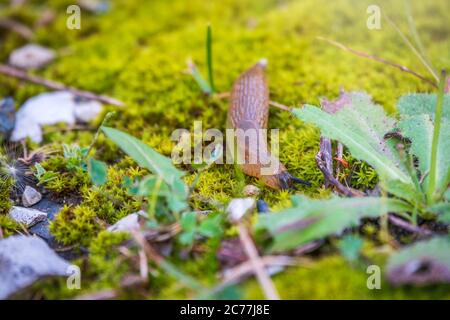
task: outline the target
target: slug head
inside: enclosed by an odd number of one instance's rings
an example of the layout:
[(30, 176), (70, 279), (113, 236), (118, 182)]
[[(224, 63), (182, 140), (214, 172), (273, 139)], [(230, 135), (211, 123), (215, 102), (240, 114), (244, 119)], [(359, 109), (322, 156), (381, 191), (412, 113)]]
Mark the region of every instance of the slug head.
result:
[(287, 190), (295, 190), (296, 185), (299, 184), (307, 186), (311, 185), (309, 182), (298, 178), (292, 175), (288, 171), (283, 171), (280, 173), (268, 176), (261, 176), (261, 178), (265, 184), (272, 188), (276, 189)]

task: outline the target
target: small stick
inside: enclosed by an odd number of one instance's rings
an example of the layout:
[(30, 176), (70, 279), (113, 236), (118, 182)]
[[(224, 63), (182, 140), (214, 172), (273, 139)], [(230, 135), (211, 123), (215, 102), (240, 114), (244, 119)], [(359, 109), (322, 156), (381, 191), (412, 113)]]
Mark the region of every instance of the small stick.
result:
[(253, 268), (257, 278), (264, 292), (267, 299), (272, 300), (280, 300), (279, 295), (270, 277), (266, 272), (264, 263), (259, 255), (251, 237), (246, 227), (242, 222), (238, 222), (237, 224), (239, 231), (239, 235), (241, 242)]
[(400, 65), (396, 63), (386, 60), (383, 58), (363, 52), (355, 50), (340, 43), (332, 40), (321, 37), (317, 37), (317, 39), (324, 41), (339, 48), (343, 50), (364, 58), (382, 63), (393, 67), (399, 69), (404, 72), (408, 73), (437, 88), (437, 84), (433, 81), (413, 71), (405, 66)]
[(280, 103), (273, 101), (269, 101), (269, 105), (273, 107), (275, 107), (282, 110), (290, 112), (293, 110), (289, 107)]
[(433, 232), (417, 226), (415, 226), (402, 219), (399, 218), (393, 215), (389, 215), (389, 221), (393, 224), (406, 230), (413, 233), (417, 233), (424, 236), (429, 236), (433, 234)]
[[(332, 152), (331, 139), (320, 136), (320, 146), (321, 158), (324, 162), (326, 170), (331, 173), (335, 172), (333, 171)], [(330, 187), (330, 180), (329, 182), (326, 178), (325, 185), (326, 187)]]
[[(343, 157), (343, 144), (340, 142), (338, 142), (337, 145), (337, 158), (342, 159)], [(341, 165), (341, 164), (339, 161), (336, 168), (336, 178), (337, 180), (340, 173)]]
[(139, 262), (140, 272), (140, 276), (144, 281), (148, 280), (148, 271), (149, 273), (148, 266), (148, 262), (147, 257), (143, 249), (140, 249), (138, 253), (139, 255)]
[(80, 90), (63, 84), (42, 78), (42, 77), (31, 75), (26, 72), (16, 68), (2, 64), (0, 64), (0, 73), (8, 76), (16, 78), (33, 83), (38, 84), (53, 90), (62, 91), (68, 91), (72, 93), (77, 96), (84, 98), (98, 101), (103, 103), (112, 105), (117, 106), (124, 106), (124, 103), (116, 99), (106, 96), (102, 95), (98, 95), (94, 93), (87, 91)]
[[(238, 283), (241, 279), (250, 276), (253, 272), (253, 267), (250, 261), (245, 261), (237, 266), (227, 270), (222, 274), (223, 281), (219, 286), (224, 287), (234, 284)], [(294, 266), (298, 264), (294, 259), (288, 256), (265, 256), (260, 258), (262, 262), (266, 268), (271, 267), (275, 267)]]
[(332, 172), (328, 171), (328, 170), (325, 163), (323, 159), (323, 156), (321, 151), (319, 151), (316, 156), (316, 163), (318, 167), (322, 172), (325, 178), (325, 181), (328, 181), (331, 185), (335, 187), (337, 191), (345, 195), (345, 196), (354, 197), (360, 197), (365, 195), (361, 192), (357, 190), (347, 187), (343, 185), (334, 177)]
[(7, 18), (0, 20), (0, 28), (4, 28), (12, 31), (16, 33), (22, 37), (27, 40), (31, 40), (34, 36), (33, 31), (27, 26), (17, 21), (10, 19)]

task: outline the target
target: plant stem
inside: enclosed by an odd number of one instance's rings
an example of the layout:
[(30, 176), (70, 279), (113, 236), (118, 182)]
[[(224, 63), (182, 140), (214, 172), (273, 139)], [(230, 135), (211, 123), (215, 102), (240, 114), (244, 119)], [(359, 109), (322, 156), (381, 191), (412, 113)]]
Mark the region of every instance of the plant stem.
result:
[(431, 163), (429, 180), (429, 184), (427, 196), (428, 204), (432, 204), (434, 202), (434, 198), (436, 186), (437, 162), (438, 145), (440, 136), (440, 132), (443, 108), (444, 90), (446, 78), (446, 74), (444, 70), (441, 73), (439, 84), (439, 88), (435, 113), (434, 126), (432, 145), (431, 154)]
[(88, 158), (90, 153), (98, 139), (100, 132), (103, 126), (106, 125), (107, 121), (115, 115), (115, 111), (111, 111), (113, 112), (108, 112), (105, 116), (97, 130), (91, 143), (88, 148), (88, 150), (84, 158), (85, 162)]
[(211, 88), (212, 94), (215, 90), (213, 75), (212, 46), (212, 30), (211, 25), (208, 25), (207, 28), (206, 42), (206, 46), (207, 52), (206, 51), (207, 56), (208, 76), (209, 80), (209, 84)]

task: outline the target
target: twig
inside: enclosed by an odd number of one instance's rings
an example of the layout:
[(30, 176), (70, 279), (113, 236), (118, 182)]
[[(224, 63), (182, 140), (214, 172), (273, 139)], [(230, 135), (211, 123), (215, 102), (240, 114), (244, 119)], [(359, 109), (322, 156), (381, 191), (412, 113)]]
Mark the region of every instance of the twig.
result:
[(53, 90), (62, 91), (68, 91), (77, 96), (88, 99), (99, 101), (103, 103), (112, 105), (117, 106), (124, 106), (124, 103), (114, 98), (102, 95), (98, 95), (94, 93), (87, 91), (80, 90), (63, 84), (42, 78), (42, 77), (31, 75), (26, 72), (16, 68), (2, 64), (0, 64), (0, 73), (8, 76), (16, 78), (33, 83), (38, 84)]
[[(223, 282), (218, 286), (225, 287), (234, 284), (238, 283), (244, 278), (250, 276), (253, 272), (253, 266), (250, 261), (245, 261), (237, 266), (227, 270), (223, 274)], [(298, 264), (294, 259), (288, 256), (265, 256), (260, 258), (265, 268), (276, 267), (293, 266)]]
[(17, 21), (10, 19), (6, 18), (0, 20), (0, 28), (4, 28), (12, 31), (23, 37), (23, 38), (27, 40), (31, 40), (34, 36), (33, 31), (27, 26)]
[(363, 52), (355, 50), (340, 43), (332, 40), (321, 37), (317, 37), (317, 39), (324, 41), (339, 48), (343, 50), (364, 58), (382, 63), (393, 67), (410, 74), (433, 86), (433, 87), (437, 87), (437, 84), (433, 81), (404, 66), (398, 64), (377, 56)]
[(293, 110), (289, 107), (280, 103), (273, 101), (269, 101), (269, 105), (273, 107), (275, 107), (282, 110), (290, 112)]
[(253, 269), (260, 284), (264, 292), (267, 299), (272, 300), (279, 300), (280, 298), (278, 293), (270, 277), (267, 273), (265, 269), (264, 263), (259, 255), (251, 237), (246, 226), (242, 222), (238, 222), (237, 224), (239, 231), (239, 236), (244, 249), (249, 259)]
[(321, 151), (319, 151), (316, 156), (316, 163), (318, 167), (322, 172), (325, 178), (325, 181), (328, 181), (331, 185), (335, 187), (337, 191), (345, 195), (345, 196), (354, 197), (361, 197), (365, 195), (361, 192), (361, 191), (353, 189), (349, 187), (346, 187), (343, 185), (334, 177), (332, 172), (328, 171), (328, 170), (325, 163), (323, 159), (323, 156)]
[[(328, 172), (333, 173), (332, 151), (331, 140), (331, 139), (320, 136), (320, 146), (321, 158), (324, 163), (325, 167)], [(327, 179), (325, 179), (325, 185), (326, 187), (330, 187), (331, 182)]]
[(145, 253), (150, 260), (151, 260), (159, 267), (176, 278), (185, 285), (193, 290), (197, 291), (201, 291), (205, 289), (202, 285), (193, 278), (188, 275), (183, 273), (177, 269), (170, 263), (165, 260), (151, 245), (145, 238), (140, 230), (132, 230), (131, 233), (133, 237), (136, 242)]
[(421, 54), (417, 50), (414, 46), (409, 40), (406, 36), (397, 26), (386, 14), (385, 17), (394, 29), (395, 29), (402, 39), (408, 46), (419, 59), (421, 62), (435, 79), (437, 80), (435, 81), (439, 81), (439, 78), (435, 71), (434, 71), (432, 67)]
[(393, 215), (389, 215), (389, 221), (393, 224), (406, 230), (413, 233), (417, 233), (424, 236), (429, 236), (433, 234), (433, 232), (414, 225), (409, 223), (408, 222)]
[(140, 250), (139, 251), (139, 259), (140, 275), (143, 280), (148, 280), (148, 262), (147, 257), (144, 251), (142, 249)]
[[(342, 143), (338, 141), (337, 144), (337, 153), (336, 151), (337, 158), (342, 159), (343, 157), (343, 145)], [(341, 165), (341, 164), (339, 161), (336, 167), (336, 178), (337, 180), (340, 173)]]

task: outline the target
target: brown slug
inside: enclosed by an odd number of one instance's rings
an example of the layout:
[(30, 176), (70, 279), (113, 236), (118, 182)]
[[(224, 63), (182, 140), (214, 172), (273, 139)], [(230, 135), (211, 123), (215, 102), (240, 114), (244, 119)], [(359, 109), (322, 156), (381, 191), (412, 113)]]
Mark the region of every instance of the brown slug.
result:
[[(269, 109), (269, 92), (265, 72), (267, 62), (263, 59), (241, 75), (235, 82), (231, 91), (230, 104), (228, 115), (228, 128), (234, 129), (237, 137), (244, 131), (265, 132), (261, 129), (267, 129)], [(275, 189), (293, 189), (295, 183), (310, 185), (309, 182), (300, 179), (291, 175), (277, 157), (271, 154), (268, 148), (267, 138), (267, 134), (256, 134), (254, 139), (247, 143), (246, 136), (242, 139), (237, 138), (237, 145), (235, 151), (241, 155), (243, 161), (238, 164), (246, 175), (260, 178), (265, 185)]]

